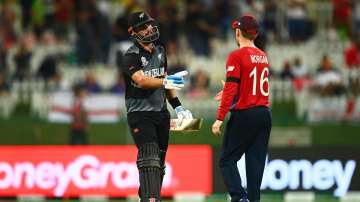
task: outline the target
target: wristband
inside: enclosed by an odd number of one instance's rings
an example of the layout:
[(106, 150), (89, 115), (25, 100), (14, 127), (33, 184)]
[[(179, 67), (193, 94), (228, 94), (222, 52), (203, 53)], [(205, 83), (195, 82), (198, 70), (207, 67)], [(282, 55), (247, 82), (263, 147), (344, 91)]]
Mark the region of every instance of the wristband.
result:
[(173, 108), (174, 109), (179, 106), (181, 106), (181, 103), (179, 99), (177, 98), (179, 97), (174, 97), (176, 98), (173, 98), (169, 100), (168, 101)]

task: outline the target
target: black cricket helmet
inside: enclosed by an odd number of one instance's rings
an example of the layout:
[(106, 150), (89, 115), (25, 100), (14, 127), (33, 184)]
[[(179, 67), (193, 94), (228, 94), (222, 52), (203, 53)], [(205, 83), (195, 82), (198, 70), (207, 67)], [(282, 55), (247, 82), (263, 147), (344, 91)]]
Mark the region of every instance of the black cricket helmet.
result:
[[(137, 41), (145, 43), (149, 43), (155, 41), (159, 38), (160, 35), (158, 27), (155, 25), (155, 21), (151, 16), (144, 12), (135, 12), (130, 15), (128, 19), (128, 31)], [(149, 26), (151, 26), (151, 30), (144, 35), (138, 32), (149, 28)]]

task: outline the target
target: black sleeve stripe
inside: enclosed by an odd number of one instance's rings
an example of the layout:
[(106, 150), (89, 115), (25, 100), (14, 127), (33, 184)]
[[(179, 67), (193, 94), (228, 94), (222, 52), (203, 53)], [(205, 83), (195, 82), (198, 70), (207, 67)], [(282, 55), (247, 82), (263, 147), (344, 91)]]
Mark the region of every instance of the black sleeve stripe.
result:
[(240, 79), (239, 78), (231, 77), (227, 77), (226, 80), (226, 82), (231, 82), (240, 83)]

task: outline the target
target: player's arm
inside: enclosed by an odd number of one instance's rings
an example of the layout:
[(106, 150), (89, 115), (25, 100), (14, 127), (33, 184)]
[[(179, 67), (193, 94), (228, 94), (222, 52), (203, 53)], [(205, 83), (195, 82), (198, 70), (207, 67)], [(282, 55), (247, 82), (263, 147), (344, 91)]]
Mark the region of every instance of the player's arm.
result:
[(121, 70), (130, 77), (135, 82), (138, 87), (146, 89), (156, 88), (160, 88), (164, 86), (167, 89), (180, 89), (185, 86), (184, 85), (184, 81), (183, 76), (179, 75), (173, 75), (165, 76), (165, 78), (156, 78), (148, 76), (145, 75), (142, 69), (140, 60), (136, 54), (125, 54), (123, 61), (121, 65)]
[(228, 77), (225, 83), (225, 84), (222, 96), (221, 103), (218, 110), (217, 116), (217, 120), (221, 120), (222, 121), (224, 120), (226, 115), (229, 111), (232, 103), (236, 95), (239, 81), (238, 81), (231, 77)]
[(167, 100), (174, 110), (175, 108), (176, 110), (176, 107), (182, 106), (181, 102), (180, 102), (179, 98), (178, 98), (175, 90), (166, 90), (166, 96)]
[(217, 114), (216, 119), (212, 126), (212, 131), (214, 135), (219, 136), (221, 133), (221, 126), (226, 115), (230, 109), (232, 103), (237, 93), (237, 89), (240, 81), (240, 65), (236, 62), (235, 58), (232, 53), (228, 59), (226, 67), (226, 82), (225, 82), (223, 91), (221, 97), (221, 101)]
[(131, 77), (132, 79), (139, 87), (144, 88), (159, 88), (163, 86), (164, 86), (165, 89), (172, 89), (179, 90), (184, 87), (184, 82), (183, 75), (178, 73), (177, 73), (173, 75), (167, 75), (163, 78), (155, 78), (144, 75), (144, 72), (141, 70), (136, 71), (138, 72), (133, 73)]
[(134, 82), (140, 87), (143, 88), (148, 88), (146, 89), (153, 88), (159, 88), (163, 86), (164, 80), (163, 78), (155, 78), (147, 76), (146, 76), (142, 70), (137, 70), (139, 71), (134, 72), (131, 77)]
[(140, 60), (136, 54), (125, 54), (123, 60), (123, 62), (121, 66), (122, 71), (126, 74), (131, 77), (131, 78), (135, 84), (141, 88), (158, 88), (162, 87), (163, 83), (163, 79), (161, 78), (156, 78), (150, 77), (145, 75), (142, 69)]
[(219, 106), (217, 114), (216, 119), (222, 121), (224, 120), (226, 115), (229, 111), (235, 97), (237, 93), (238, 86), (240, 82), (240, 66), (233, 56), (231, 55), (230, 54), (226, 67), (226, 79), (222, 95), (220, 106)]
[(175, 90), (166, 90), (166, 97), (168, 101), (173, 99), (177, 97), (177, 94)]

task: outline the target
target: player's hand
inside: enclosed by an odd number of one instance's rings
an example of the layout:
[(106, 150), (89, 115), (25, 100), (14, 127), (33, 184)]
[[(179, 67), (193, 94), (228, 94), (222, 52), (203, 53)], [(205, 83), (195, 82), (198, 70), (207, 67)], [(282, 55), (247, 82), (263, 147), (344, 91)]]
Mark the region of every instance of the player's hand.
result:
[[(223, 90), (222, 90), (218, 92), (214, 98), (216, 101), (221, 101), (223, 92)], [(225, 81), (223, 80), (221, 80), (222, 84), (223, 89), (225, 85)]]
[(192, 112), (191, 114), (190, 110), (186, 110), (181, 106), (179, 106), (175, 108), (176, 113), (178, 121), (178, 124), (181, 125), (184, 119), (193, 119)]
[(213, 123), (212, 127), (212, 131), (215, 136), (219, 136), (221, 133), (221, 128), (223, 121), (217, 120)]
[(184, 82), (185, 82), (183, 77), (187, 75), (189, 73), (186, 71), (182, 71), (175, 74), (166, 76), (165, 77), (163, 81), (163, 86), (164, 84), (165, 89), (170, 89), (179, 90), (184, 87)]

